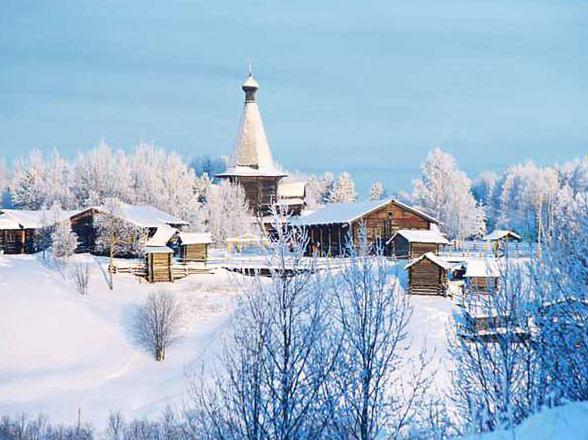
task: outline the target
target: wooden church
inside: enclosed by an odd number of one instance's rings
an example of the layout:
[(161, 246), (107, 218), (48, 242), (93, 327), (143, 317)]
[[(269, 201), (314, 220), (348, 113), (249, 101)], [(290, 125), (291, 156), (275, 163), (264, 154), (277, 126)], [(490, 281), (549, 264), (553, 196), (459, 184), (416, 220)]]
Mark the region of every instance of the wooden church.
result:
[(272, 206), (278, 201), (278, 188), (280, 180), (287, 175), (275, 166), (269, 144), (266, 136), (262, 119), (256, 97), (259, 86), (250, 71), (248, 77), (241, 87), (246, 96), (234, 152), (230, 160), (228, 169), (216, 176), (239, 184), (244, 188), (247, 200), (254, 214), (262, 216), (268, 214)]

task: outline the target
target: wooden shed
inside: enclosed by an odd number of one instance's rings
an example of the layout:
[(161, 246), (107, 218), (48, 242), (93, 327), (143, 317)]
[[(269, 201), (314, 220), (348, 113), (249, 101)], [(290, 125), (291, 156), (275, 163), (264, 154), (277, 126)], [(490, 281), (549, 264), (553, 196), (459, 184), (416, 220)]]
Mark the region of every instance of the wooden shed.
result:
[(173, 281), (172, 272), (172, 260), (173, 250), (164, 246), (147, 246), (145, 249), (145, 258), (147, 269), (147, 279), (150, 283), (159, 282), (169, 282)]
[(277, 199), (277, 205), (285, 208), (289, 215), (300, 215), (306, 206), (306, 182), (300, 181), (294, 182), (280, 182), (278, 186)]
[(347, 252), (349, 240), (357, 247), (360, 241), (360, 228), (365, 225), (368, 243), (384, 246), (398, 230), (406, 230), (410, 229), (427, 230), (431, 229), (431, 225), (438, 225), (438, 220), (412, 207), (394, 199), (387, 200), (349, 203), (332, 203), (321, 209), (307, 215), (291, 219), (291, 225), (305, 230), (309, 240), (307, 254), (317, 254), (323, 256), (344, 256)]
[(465, 264), (465, 271), (464, 276), (466, 293), (478, 293), (485, 294), (492, 293), (500, 288), (500, 278), (501, 276), (500, 269), (495, 259), (468, 259)]
[(208, 258), (208, 248), (212, 241), (210, 233), (194, 233), (182, 232), (178, 234), (178, 246), (179, 250), (178, 254), (180, 261), (185, 263), (190, 262), (205, 262)]
[(432, 295), (446, 295), (448, 287), (448, 273), (451, 268), (449, 263), (434, 254), (429, 252), (421, 256), (410, 263), (406, 267), (409, 277), (409, 294)]
[(425, 230), (405, 230), (407, 229), (398, 230), (387, 243), (387, 253), (398, 258), (407, 258), (411, 259), (419, 257), (427, 252), (438, 253), (441, 246), (449, 244), (448, 240), (441, 234), (434, 224), (433, 229)]

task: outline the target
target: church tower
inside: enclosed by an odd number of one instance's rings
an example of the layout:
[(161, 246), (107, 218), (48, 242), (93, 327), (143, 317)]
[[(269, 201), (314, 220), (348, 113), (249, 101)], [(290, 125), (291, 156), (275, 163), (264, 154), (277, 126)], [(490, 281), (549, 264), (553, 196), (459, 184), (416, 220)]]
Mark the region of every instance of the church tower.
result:
[(265, 132), (256, 97), (259, 85), (250, 71), (248, 77), (242, 85), (242, 89), (245, 94), (245, 101), (233, 154), (230, 160), (228, 169), (216, 177), (227, 179), (234, 183), (238, 183), (244, 188), (247, 200), (254, 213), (258, 215), (263, 215), (269, 212), (273, 204), (277, 202), (278, 182), (287, 175), (280, 171), (274, 164), (269, 144)]

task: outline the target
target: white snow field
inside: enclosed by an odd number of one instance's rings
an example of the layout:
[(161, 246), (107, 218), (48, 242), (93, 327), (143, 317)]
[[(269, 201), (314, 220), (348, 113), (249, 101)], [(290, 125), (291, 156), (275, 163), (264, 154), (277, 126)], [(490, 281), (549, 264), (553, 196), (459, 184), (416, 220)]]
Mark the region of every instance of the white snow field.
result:
[[(98, 427), (104, 426), (110, 410), (120, 410), (127, 416), (158, 416), (167, 405), (179, 407), (186, 396), (186, 374), (212, 353), (208, 347), (217, 340), (229, 317), (235, 291), (226, 271), (189, 277), (166, 285), (151, 285), (137, 277), (125, 274), (115, 275), (114, 291), (109, 291), (103, 271), (107, 264), (107, 260), (83, 255), (76, 256), (75, 261), (86, 260), (92, 263), (89, 294), (82, 297), (57, 269), (47, 266), (39, 255), (1, 256), (0, 261), (0, 414), (45, 413), (54, 421), (73, 422), (79, 407), (83, 420), (94, 424)], [(168, 350), (166, 362), (156, 363), (150, 354), (134, 344), (131, 329), (133, 310), (145, 300), (149, 292), (162, 288), (175, 292), (180, 299), (183, 312), (181, 340)]]
[[(110, 411), (121, 411), (127, 419), (135, 417), (159, 417), (166, 406), (178, 408), (188, 401), (188, 376), (207, 362), (214, 360), (222, 341), (223, 333), (228, 325), (237, 291), (234, 277), (240, 276), (220, 269), (213, 274), (194, 275), (174, 283), (150, 284), (132, 275), (118, 274), (114, 277), (115, 291), (109, 291), (106, 280), (107, 259), (77, 254), (70, 265), (77, 261), (91, 262), (91, 276), (89, 294), (81, 297), (62, 272), (44, 262), (40, 255), (0, 256), (0, 414), (41, 413), (49, 415), (52, 421), (73, 423), (76, 419), (79, 407), (83, 421), (93, 423), (99, 430), (105, 425)], [(131, 331), (132, 315), (137, 306), (143, 303), (150, 291), (166, 289), (179, 297), (183, 311), (182, 336), (178, 343), (169, 349), (166, 360), (160, 364), (134, 343)], [(438, 370), (435, 387), (442, 390), (448, 385), (446, 350), (447, 344), (446, 330), (453, 306), (450, 299), (439, 297), (410, 297), (414, 312), (409, 325), (405, 356), (414, 357), (425, 345), (435, 359), (432, 366)]]

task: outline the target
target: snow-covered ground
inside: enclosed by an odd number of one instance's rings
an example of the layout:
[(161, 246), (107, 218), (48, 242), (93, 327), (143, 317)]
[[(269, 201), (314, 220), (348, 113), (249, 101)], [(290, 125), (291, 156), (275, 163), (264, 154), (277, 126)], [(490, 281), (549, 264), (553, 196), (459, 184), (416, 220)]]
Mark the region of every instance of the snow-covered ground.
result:
[[(174, 407), (180, 405), (185, 397), (186, 374), (212, 353), (210, 346), (217, 340), (229, 317), (235, 292), (230, 277), (234, 276), (220, 269), (216, 273), (189, 277), (172, 284), (151, 285), (131, 275), (115, 275), (115, 291), (108, 290), (104, 271), (106, 260), (85, 256), (76, 256), (75, 260), (86, 260), (92, 263), (89, 294), (81, 297), (60, 271), (47, 266), (38, 255), (0, 256), (0, 413), (41, 412), (49, 414), (54, 421), (73, 422), (79, 407), (83, 419), (103, 427), (110, 410), (120, 410), (128, 416), (158, 416), (167, 405)], [(183, 312), (181, 340), (169, 350), (165, 363), (157, 363), (133, 342), (131, 327), (133, 313), (151, 291), (162, 288), (172, 291), (180, 298)]]
[(463, 440), (510, 440), (514, 439), (519, 440), (588, 440), (588, 402), (575, 402), (563, 406), (545, 410), (533, 415), (512, 430), (500, 430), (492, 433), (482, 434), (467, 437)]
[[(75, 255), (74, 260), (91, 262), (91, 276), (89, 294), (83, 297), (76, 292), (72, 282), (60, 271), (44, 262), (40, 255), (0, 256), (0, 414), (45, 413), (54, 421), (72, 422), (76, 420), (79, 407), (83, 420), (103, 427), (110, 411), (119, 410), (127, 417), (159, 416), (166, 406), (179, 407), (190, 397), (186, 393), (188, 377), (204, 363), (212, 361), (230, 317), (236, 292), (235, 279), (239, 275), (219, 269), (213, 274), (196, 275), (171, 283), (152, 285), (132, 275), (116, 274), (114, 292), (108, 289), (105, 271), (107, 260), (86, 255)], [(151, 291), (164, 288), (177, 295), (183, 308), (182, 336), (179, 342), (169, 350), (165, 362), (157, 364), (150, 355), (133, 342), (131, 327), (133, 313)], [(447, 368), (447, 327), (453, 306), (450, 299), (439, 297), (410, 297), (414, 312), (408, 327), (407, 356), (416, 355), (424, 345), (434, 358), (434, 366), (438, 371), (434, 385), (443, 390), (448, 383)]]

